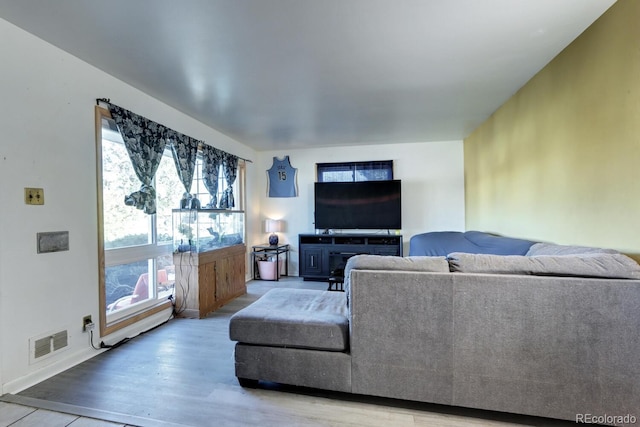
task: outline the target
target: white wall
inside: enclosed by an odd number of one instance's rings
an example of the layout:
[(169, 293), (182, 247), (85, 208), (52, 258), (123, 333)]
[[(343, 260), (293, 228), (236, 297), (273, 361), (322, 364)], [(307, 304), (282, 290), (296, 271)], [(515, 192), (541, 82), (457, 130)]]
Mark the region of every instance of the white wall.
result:
[[(261, 233), (251, 244), (265, 243), (268, 236), (264, 231), (265, 218), (285, 219), (286, 231), (280, 234), (280, 242), (292, 244), (290, 274), (298, 274), (298, 233), (315, 233), (313, 221), (314, 207), (313, 187), (316, 177), (315, 164), (325, 162), (394, 160), (394, 178), (402, 180), (402, 197), (404, 252), (407, 256), (409, 239), (413, 235), (427, 231), (448, 230), (464, 231), (464, 198), (463, 141), (362, 145), (355, 146), (260, 152), (256, 163), (257, 191), (260, 195), (261, 216), (256, 219), (261, 221)], [(273, 164), (273, 157), (283, 158), (289, 155), (292, 166), (297, 169), (299, 196), (294, 198), (267, 198), (267, 183), (266, 172)]]
[[(112, 102), (224, 150), (245, 158), (255, 158), (255, 152), (223, 135), (41, 40), (0, 19), (0, 56), (2, 63), (0, 70), (0, 130), (0, 283), (0, 393), (13, 393), (96, 354), (89, 345), (88, 334), (81, 332), (81, 318), (88, 313), (98, 320), (98, 286), (96, 180), (94, 122), (95, 98), (110, 97)], [(57, 356), (29, 365), (29, 338), (65, 329), (69, 330), (69, 346)], [(70, 251), (47, 254), (36, 254), (36, 232), (69, 230)], [(23, 200), (23, 187), (42, 187), (45, 194), (45, 206), (26, 206)], [(142, 329), (168, 318), (165, 313), (121, 333), (133, 336)], [(105, 342), (115, 341), (118, 337), (106, 337)]]

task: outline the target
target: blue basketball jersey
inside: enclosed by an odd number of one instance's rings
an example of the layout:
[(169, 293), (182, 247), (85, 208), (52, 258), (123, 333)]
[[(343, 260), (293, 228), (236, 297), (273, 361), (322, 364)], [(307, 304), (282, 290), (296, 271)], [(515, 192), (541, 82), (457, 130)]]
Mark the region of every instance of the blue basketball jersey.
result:
[(273, 157), (273, 166), (267, 171), (268, 185), (268, 189), (267, 193), (269, 197), (297, 197), (298, 193), (297, 182), (297, 169), (292, 167), (289, 160), (288, 154), (284, 159), (278, 159), (277, 157)]

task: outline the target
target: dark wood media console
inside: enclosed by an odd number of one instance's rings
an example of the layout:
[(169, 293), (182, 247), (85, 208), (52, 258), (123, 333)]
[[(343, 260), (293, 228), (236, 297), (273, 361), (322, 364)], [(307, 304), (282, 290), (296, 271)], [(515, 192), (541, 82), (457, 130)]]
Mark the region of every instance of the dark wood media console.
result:
[(333, 276), (342, 269), (350, 257), (357, 254), (374, 254), (381, 255), (402, 256), (403, 241), (401, 235), (365, 234), (299, 234), (299, 276), (307, 280), (327, 281), (329, 277)]

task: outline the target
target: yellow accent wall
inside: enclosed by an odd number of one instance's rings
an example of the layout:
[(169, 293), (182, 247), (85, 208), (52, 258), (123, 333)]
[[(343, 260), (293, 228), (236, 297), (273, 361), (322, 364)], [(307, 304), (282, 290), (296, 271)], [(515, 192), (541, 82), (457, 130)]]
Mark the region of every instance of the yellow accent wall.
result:
[(466, 228), (565, 244), (580, 244), (615, 248), (625, 252), (640, 253), (640, 85), (640, 0), (619, 0), (590, 27), (525, 85), (464, 141)]

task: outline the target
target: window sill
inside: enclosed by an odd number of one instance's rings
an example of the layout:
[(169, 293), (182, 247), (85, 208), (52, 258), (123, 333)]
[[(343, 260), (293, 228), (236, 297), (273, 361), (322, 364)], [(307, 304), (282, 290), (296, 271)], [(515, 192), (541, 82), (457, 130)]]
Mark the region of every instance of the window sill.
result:
[(106, 323), (106, 317), (101, 323), (100, 333), (102, 337), (106, 336), (131, 325), (137, 322), (167, 309), (171, 309), (173, 303), (169, 300), (162, 300), (140, 312), (133, 313), (126, 317), (117, 320), (110, 323)]

